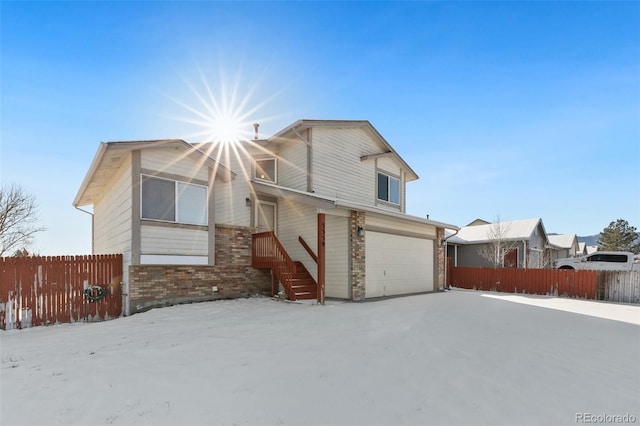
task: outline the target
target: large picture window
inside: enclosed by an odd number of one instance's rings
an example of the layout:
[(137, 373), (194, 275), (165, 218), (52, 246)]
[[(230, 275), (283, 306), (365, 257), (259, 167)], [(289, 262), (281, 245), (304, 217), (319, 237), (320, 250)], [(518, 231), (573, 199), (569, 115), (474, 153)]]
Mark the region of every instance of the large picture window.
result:
[(141, 215), (143, 219), (149, 219), (188, 224), (206, 225), (208, 216), (207, 207), (207, 187), (166, 179), (146, 176), (142, 176), (141, 197)]
[(377, 176), (377, 198), (380, 200), (395, 204), (400, 204), (400, 180), (397, 178), (379, 172)]

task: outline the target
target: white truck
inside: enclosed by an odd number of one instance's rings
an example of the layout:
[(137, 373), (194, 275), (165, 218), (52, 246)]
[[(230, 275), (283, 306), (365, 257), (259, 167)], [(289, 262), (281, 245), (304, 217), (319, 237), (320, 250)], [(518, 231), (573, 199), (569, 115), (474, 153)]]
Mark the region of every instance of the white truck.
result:
[(559, 259), (554, 262), (554, 267), (558, 269), (591, 270), (609, 270), (640, 271), (640, 256), (634, 254), (630, 252), (614, 252), (600, 251), (583, 257)]

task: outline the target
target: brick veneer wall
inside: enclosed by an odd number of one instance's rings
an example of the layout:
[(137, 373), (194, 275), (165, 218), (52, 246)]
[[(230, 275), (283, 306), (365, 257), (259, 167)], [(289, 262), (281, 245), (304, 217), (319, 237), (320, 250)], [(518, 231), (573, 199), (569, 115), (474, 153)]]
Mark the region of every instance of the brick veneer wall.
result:
[(364, 300), (366, 296), (365, 255), (365, 241), (366, 235), (360, 238), (357, 233), (358, 227), (365, 228), (365, 212), (351, 211), (350, 220), (350, 240), (351, 244), (350, 253), (351, 268), (350, 269), (352, 301), (360, 301)]
[[(266, 270), (259, 270), (251, 267), (251, 249), (253, 228), (222, 225), (216, 225), (215, 266), (201, 265), (130, 265), (129, 270), (129, 283), (130, 313), (141, 312), (155, 307), (183, 303), (241, 297), (253, 294), (270, 294), (271, 286), (270, 272)], [(215, 292), (212, 286), (218, 287)]]

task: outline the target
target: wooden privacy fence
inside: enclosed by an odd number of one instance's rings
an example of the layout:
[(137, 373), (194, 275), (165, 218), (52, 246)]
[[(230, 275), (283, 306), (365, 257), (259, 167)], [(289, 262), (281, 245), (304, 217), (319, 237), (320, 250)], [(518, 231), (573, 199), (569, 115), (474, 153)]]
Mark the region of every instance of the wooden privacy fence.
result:
[(521, 293), (591, 299), (596, 299), (596, 289), (597, 275), (596, 271), (584, 271), (537, 269), (488, 268), (451, 267), (449, 278), (450, 285), (461, 288), (510, 293)]
[(122, 311), (122, 294), (120, 285), (122, 278), (122, 254), (110, 255), (0, 258), (0, 329), (10, 329), (77, 321), (97, 321), (120, 316)]
[(597, 292), (598, 300), (602, 300), (627, 303), (640, 303), (640, 271), (598, 271)]
[(545, 269), (479, 268), (456, 267), (449, 267), (447, 284), (460, 288), (511, 293), (521, 293), (558, 296), (628, 303), (640, 303), (640, 271), (549, 270)]

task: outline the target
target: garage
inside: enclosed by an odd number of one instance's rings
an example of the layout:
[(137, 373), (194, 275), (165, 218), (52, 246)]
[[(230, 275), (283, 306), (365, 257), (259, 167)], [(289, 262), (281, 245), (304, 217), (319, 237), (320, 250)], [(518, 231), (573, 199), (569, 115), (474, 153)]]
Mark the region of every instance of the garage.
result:
[(366, 298), (432, 291), (434, 287), (434, 241), (430, 239), (400, 235), (389, 233), (368, 231), (365, 238), (366, 268)]

